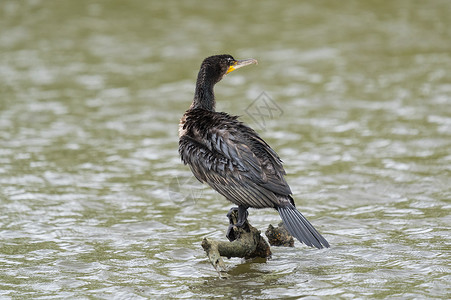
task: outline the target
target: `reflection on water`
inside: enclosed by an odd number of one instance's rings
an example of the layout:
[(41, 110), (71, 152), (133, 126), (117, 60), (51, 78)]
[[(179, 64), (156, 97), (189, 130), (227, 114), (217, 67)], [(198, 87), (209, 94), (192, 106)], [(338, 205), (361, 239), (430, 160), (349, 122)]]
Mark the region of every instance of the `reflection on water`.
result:
[[(124, 3), (80, 1), (8, 1), (0, 4), (0, 191), (0, 263), (0, 297), (43, 297), (151, 298), (157, 295), (183, 298), (270, 298), (312, 296), (355, 298), (395, 297), (408, 298), (446, 298), (450, 293), (450, 257), (451, 87), (450, 5), (447, 1), (375, 3), (325, 1), (318, 3), (212, 3), (165, 1), (160, 3), (137, 1)], [(193, 179), (189, 170), (180, 163), (177, 152), (177, 123), (191, 100), (198, 66), (206, 55), (228, 52), (239, 58), (256, 57), (260, 65), (230, 75), (217, 86), (218, 109), (241, 115), (243, 120), (255, 127), (283, 158), (297, 205), (332, 244), (332, 248), (318, 251), (297, 244), (295, 249), (273, 248), (273, 258), (267, 262), (231, 260), (230, 280), (219, 280), (199, 245), (204, 236), (223, 239), (228, 224), (225, 215), (231, 204)], [(253, 117), (251, 107), (264, 92), (281, 112), (262, 120)], [(261, 230), (280, 221), (276, 213), (269, 210), (251, 210), (250, 221)]]

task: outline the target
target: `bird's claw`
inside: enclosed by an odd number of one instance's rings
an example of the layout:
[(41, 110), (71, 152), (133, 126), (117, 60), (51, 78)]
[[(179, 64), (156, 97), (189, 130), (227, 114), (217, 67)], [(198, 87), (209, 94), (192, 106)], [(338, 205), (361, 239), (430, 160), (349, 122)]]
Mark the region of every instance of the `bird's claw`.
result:
[(235, 240), (239, 237), (239, 232), (237, 237), (237, 229), (243, 229), (248, 232), (250, 232), (250, 228), (247, 224), (247, 219), (248, 213), (246, 208), (238, 207), (232, 207), (227, 214), (227, 216), (229, 220), (229, 224), (230, 224), (227, 231), (226, 236), (229, 240), (231, 242)]
[(238, 211), (238, 207), (234, 207), (230, 208), (230, 209), (227, 214), (227, 218), (229, 219), (229, 223), (232, 225), (235, 224), (233, 217), (233, 213), (237, 211)]
[(227, 231), (226, 236), (230, 242), (232, 242), (238, 238), (235, 235), (235, 231), (234, 229), (235, 225), (231, 224), (230, 224)]

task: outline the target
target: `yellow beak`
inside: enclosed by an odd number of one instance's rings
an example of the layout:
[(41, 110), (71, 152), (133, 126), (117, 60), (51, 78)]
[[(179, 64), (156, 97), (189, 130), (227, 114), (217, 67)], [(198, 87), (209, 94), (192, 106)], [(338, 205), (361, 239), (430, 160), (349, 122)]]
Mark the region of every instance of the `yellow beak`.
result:
[(240, 60), (236, 61), (233, 65), (229, 66), (229, 67), (226, 73), (227, 74), (235, 70), (248, 65), (253, 64), (258, 64), (257, 60), (255, 59), (243, 59), (245, 60)]

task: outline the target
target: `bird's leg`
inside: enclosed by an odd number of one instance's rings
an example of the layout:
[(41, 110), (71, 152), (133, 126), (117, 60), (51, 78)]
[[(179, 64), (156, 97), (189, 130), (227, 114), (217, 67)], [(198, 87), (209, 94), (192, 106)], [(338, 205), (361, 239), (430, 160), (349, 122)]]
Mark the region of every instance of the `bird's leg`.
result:
[(234, 225), (240, 228), (244, 226), (247, 220), (248, 214), (247, 207), (240, 205), (238, 207), (238, 216), (237, 223)]
[[(226, 236), (229, 240), (230, 241), (232, 241), (236, 239), (233, 229), (235, 226), (239, 228), (242, 228), (248, 231), (249, 231), (249, 227), (245, 228), (244, 227), (246, 224), (248, 214), (247, 207), (240, 205), (237, 207), (232, 207), (227, 214), (228, 219), (229, 217), (229, 222), (230, 224), (227, 231)], [(234, 218), (235, 216), (232, 214), (236, 211), (237, 211), (236, 223)]]

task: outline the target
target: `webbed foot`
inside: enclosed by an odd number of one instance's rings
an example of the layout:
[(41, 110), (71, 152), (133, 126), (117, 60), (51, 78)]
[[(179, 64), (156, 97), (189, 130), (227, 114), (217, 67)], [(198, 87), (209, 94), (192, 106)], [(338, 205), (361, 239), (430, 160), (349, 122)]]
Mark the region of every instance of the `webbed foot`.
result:
[(247, 220), (248, 214), (247, 207), (241, 206), (241, 205), (237, 207), (232, 207), (227, 214), (228, 219), (229, 217), (229, 222), (230, 224), (227, 231), (226, 236), (231, 242), (238, 238), (237, 237), (234, 230), (234, 227), (239, 228), (241, 228), (249, 232), (249, 226), (247, 226)]

